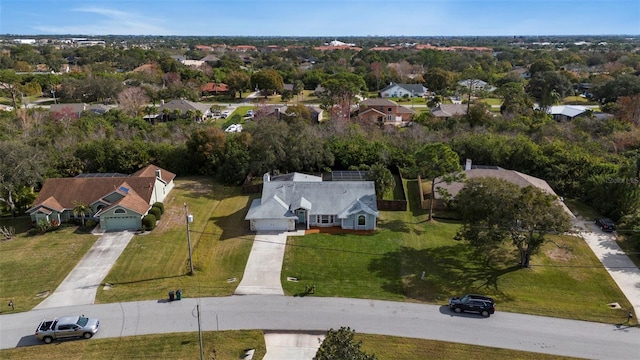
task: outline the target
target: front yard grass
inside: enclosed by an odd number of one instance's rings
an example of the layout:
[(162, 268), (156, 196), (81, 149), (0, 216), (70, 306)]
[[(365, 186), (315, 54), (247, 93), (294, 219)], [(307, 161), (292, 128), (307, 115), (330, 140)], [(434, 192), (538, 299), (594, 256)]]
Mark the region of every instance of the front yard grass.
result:
[[(304, 294), (305, 286), (316, 285), (314, 296), (334, 296), (446, 304), (449, 297), (466, 293), (482, 293), (495, 297), (500, 311), (505, 311), (609, 323), (619, 323), (627, 319), (625, 310), (612, 310), (607, 304), (617, 302), (625, 309), (631, 309), (631, 305), (585, 243), (579, 238), (571, 236), (551, 236), (538, 255), (533, 257), (531, 267), (526, 269), (518, 268), (514, 249), (509, 243), (487, 251), (472, 248), (466, 242), (453, 240), (460, 224), (452, 221), (426, 221), (426, 212), (411, 203), (407, 212), (381, 212), (378, 231), (365, 235), (320, 233), (288, 239), (282, 275), (284, 291), (290, 295)], [(417, 187), (414, 180), (408, 182), (409, 199), (417, 199)], [(299, 282), (288, 282), (286, 277), (297, 277)]]
[[(205, 178), (176, 179), (176, 184), (165, 203), (165, 211), (157, 228), (147, 234), (135, 236), (103, 282), (113, 284), (113, 288), (99, 288), (95, 301), (100, 303), (167, 298), (168, 291), (181, 289), (184, 297), (228, 296), (232, 294), (243, 274), (247, 259), (252, 245), (253, 235), (248, 233), (248, 226), (244, 220), (250, 200), (249, 196), (241, 194), (241, 188), (223, 186)], [(191, 240), (195, 275), (189, 276), (188, 247), (184, 203), (195, 219), (190, 225)], [(233, 278), (238, 281), (226, 281)]]
[[(0, 241), (0, 292), (3, 305), (0, 309), (0, 313), (28, 311), (45, 299), (47, 292), (52, 293), (80, 260), (98, 238), (94, 235), (77, 233), (77, 227), (67, 227), (40, 235), (28, 236), (26, 232), (31, 219), (25, 218), (14, 219), (2, 218), (0, 226), (15, 227), (17, 236), (13, 239)], [(12, 299), (15, 311), (6, 306)], [(37, 297), (38, 293), (44, 297)]]
[[(89, 341), (66, 341), (47, 346), (35, 346), (14, 348), (0, 351), (0, 358), (13, 359), (29, 359), (44, 358), (52, 360), (99, 359), (199, 359), (199, 348), (198, 333), (187, 333), (159, 334), (132, 337), (101, 339), (93, 339)], [(482, 360), (505, 359), (540, 360), (569, 359), (566, 357), (448, 342), (355, 333), (354, 341), (362, 341), (362, 350), (368, 354), (374, 354), (378, 360), (406, 360), (435, 358), (440, 359), (453, 359), (470, 358)], [(204, 358), (209, 359), (240, 359), (244, 357), (245, 349), (255, 349), (254, 359), (262, 359), (266, 353), (263, 331), (258, 330), (250, 331), (229, 331), (203, 332)]]
[[(89, 341), (65, 341), (46, 346), (38, 346), (20, 347), (0, 351), (0, 358), (7, 359), (32, 359), (45, 358), (49, 360), (92, 359), (200, 359), (198, 332), (186, 333), (160, 334), (140, 336), (103, 339), (93, 339)], [(266, 353), (263, 331), (257, 330), (251, 331), (228, 331), (202, 332), (204, 359), (243, 359), (246, 349), (255, 349), (254, 359), (262, 359)]]

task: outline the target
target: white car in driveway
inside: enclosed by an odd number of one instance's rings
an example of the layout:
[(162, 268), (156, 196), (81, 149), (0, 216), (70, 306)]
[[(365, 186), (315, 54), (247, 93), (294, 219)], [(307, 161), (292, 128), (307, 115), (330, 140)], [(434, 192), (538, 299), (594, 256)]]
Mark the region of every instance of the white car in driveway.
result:
[(231, 125), (225, 129), (225, 132), (231, 133), (236, 132), (241, 132), (242, 130), (242, 124), (233, 124)]

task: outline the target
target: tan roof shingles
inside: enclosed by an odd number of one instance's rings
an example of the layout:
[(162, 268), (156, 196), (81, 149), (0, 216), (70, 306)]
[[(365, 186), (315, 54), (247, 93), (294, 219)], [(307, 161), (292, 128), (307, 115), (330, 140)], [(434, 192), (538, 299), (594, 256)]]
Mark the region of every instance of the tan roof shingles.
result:
[(150, 209), (149, 201), (145, 201), (128, 183), (129, 182), (125, 182), (121, 185), (129, 188), (127, 195), (115, 202), (101, 211), (102, 212), (109, 209), (114, 207), (119, 206), (126, 208), (140, 214), (144, 214)]
[(42, 205), (46, 199), (48, 203), (55, 200), (61, 206), (66, 209), (72, 209), (76, 203), (80, 203), (88, 205), (117, 190), (122, 184), (126, 182), (134, 192), (148, 204), (152, 196), (155, 177), (140, 177), (125, 177), (103, 178), (97, 177), (75, 178), (51, 178), (46, 180), (35, 202), (35, 206)]
[(148, 166), (139, 170), (130, 176), (133, 177), (151, 177), (155, 178), (155, 174), (156, 170), (160, 170), (160, 176), (161, 180), (167, 183), (171, 182), (177, 175), (173, 173), (154, 165), (148, 165)]

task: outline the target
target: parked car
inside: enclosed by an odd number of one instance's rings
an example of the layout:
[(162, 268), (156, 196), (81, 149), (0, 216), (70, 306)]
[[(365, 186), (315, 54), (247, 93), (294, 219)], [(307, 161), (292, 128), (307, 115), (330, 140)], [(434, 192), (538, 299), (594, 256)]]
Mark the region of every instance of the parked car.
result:
[(615, 225), (613, 221), (607, 218), (599, 218), (595, 220), (595, 222), (601, 229), (602, 230), (606, 232), (611, 232), (615, 231)]
[(449, 308), (457, 313), (470, 312), (478, 313), (485, 317), (489, 317), (490, 315), (495, 313), (495, 301), (490, 297), (473, 294), (468, 294), (461, 297), (454, 297), (449, 300)]
[(57, 339), (77, 337), (81, 337), (87, 339), (91, 338), (98, 331), (100, 323), (98, 319), (88, 318), (83, 315), (79, 316), (66, 316), (50, 320), (44, 319), (38, 326), (35, 333), (36, 338), (43, 341), (48, 344)]
[(226, 110), (222, 112), (220, 116), (222, 119), (226, 119), (230, 114), (230, 111)]
[(242, 125), (243, 124), (233, 124), (231, 125), (225, 129), (225, 132), (231, 133), (232, 132), (241, 132), (243, 128)]

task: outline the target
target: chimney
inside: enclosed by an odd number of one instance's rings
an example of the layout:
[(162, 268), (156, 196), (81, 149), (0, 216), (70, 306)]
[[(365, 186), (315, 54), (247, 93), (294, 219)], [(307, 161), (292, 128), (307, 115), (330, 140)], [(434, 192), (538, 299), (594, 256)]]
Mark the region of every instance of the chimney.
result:
[(465, 167), (464, 169), (465, 171), (470, 170), (471, 170), (472, 166), (472, 160), (470, 159), (466, 159)]
[(270, 182), (270, 175), (268, 172), (264, 174), (263, 177), (263, 182), (266, 183), (266, 182)]
[(156, 169), (155, 172), (155, 174), (156, 178), (161, 179), (162, 179), (161, 176), (161, 171), (160, 169)]

